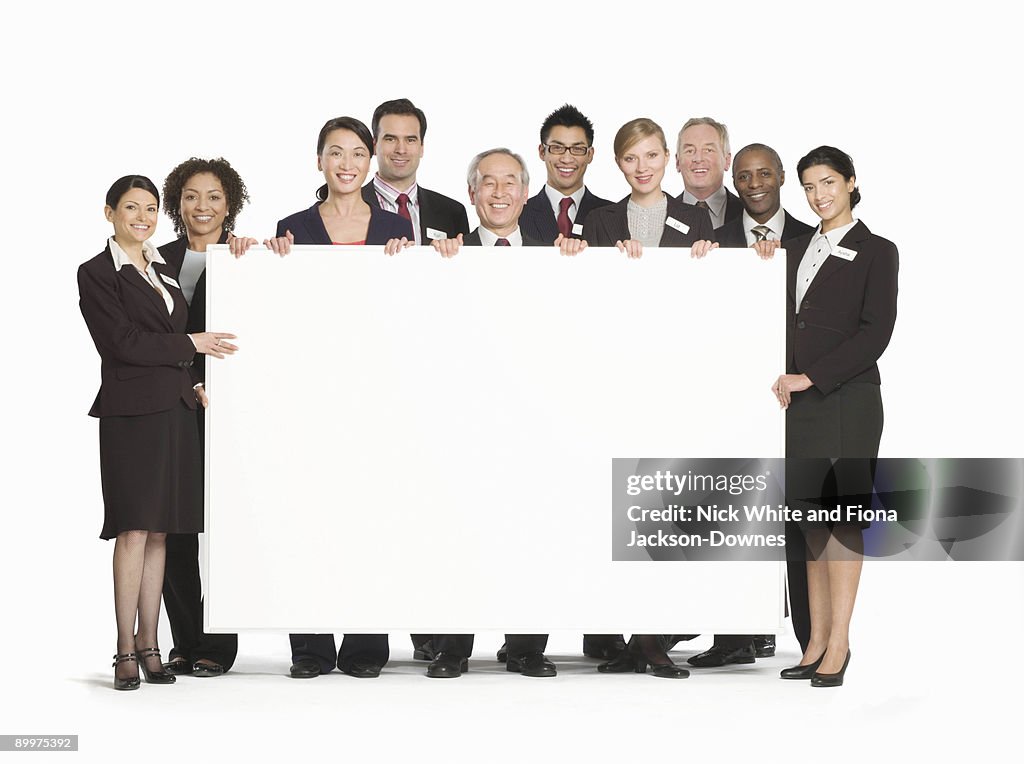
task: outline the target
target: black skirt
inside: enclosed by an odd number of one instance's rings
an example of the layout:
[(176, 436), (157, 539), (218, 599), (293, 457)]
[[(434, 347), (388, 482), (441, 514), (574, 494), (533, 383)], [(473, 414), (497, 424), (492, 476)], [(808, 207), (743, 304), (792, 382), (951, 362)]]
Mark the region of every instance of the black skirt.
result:
[[(788, 506), (805, 512), (824, 507), (831, 509), (837, 505), (850, 506), (871, 507), (874, 472), (883, 424), (883, 411), (879, 385), (868, 383), (849, 383), (825, 396), (814, 387), (794, 394), (786, 415), (786, 485)], [(804, 522), (802, 528), (834, 527), (837, 523)], [(871, 523), (854, 521), (839, 523), (867, 528)]]
[(104, 503), (104, 522), (100, 538), (110, 539), (125, 531), (138, 530), (171, 533), (197, 533), (203, 531), (203, 475), (196, 413), (180, 402), (174, 409), (146, 415), (101, 417), (100, 422), (100, 453), (102, 488)]

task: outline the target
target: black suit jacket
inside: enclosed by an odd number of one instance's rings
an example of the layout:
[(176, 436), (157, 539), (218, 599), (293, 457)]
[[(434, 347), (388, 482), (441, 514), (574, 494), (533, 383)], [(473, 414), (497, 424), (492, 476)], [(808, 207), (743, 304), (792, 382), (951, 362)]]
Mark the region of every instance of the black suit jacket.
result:
[[(715, 230), (716, 240), (722, 248), (744, 248), (748, 246), (746, 242), (746, 233), (743, 227), (742, 214)], [(783, 241), (796, 238), (813, 232), (814, 228), (791, 216), (788, 212), (784, 210), (784, 227), (779, 238)]]
[[(319, 213), (320, 201), (309, 208), (286, 217), (278, 222), (276, 236), (284, 236), (287, 230), (293, 234), (295, 244), (307, 244), (330, 245), (332, 242)], [(396, 214), (383, 210), (378, 206), (371, 205), (371, 216), (365, 241), (366, 245), (384, 245), (391, 239), (404, 237), (411, 240), (414, 236), (411, 222)]]
[[(688, 247), (698, 240), (714, 240), (714, 232), (709, 214), (706, 210), (685, 203), (671, 197), (667, 197), (667, 217), (672, 218), (688, 227), (688, 231), (684, 233), (666, 223), (658, 246), (664, 247)], [(628, 197), (617, 203), (593, 210), (588, 216), (584, 224), (583, 238), (592, 246), (610, 247), (615, 245), (616, 241), (630, 239), (627, 216)]]
[[(464, 237), (463, 246), (482, 246), (482, 242), (480, 236), (478, 227)], [(529, 237), (520, 227), (520, 231), (523, 241), (523, 246), (551, 246), (551, 244)]]
[[(434, 191), (418, 186), (417, 194), (420, 222), (421, 244), (429, 245), (430, 239), (427, 233), (427, 227), (444, 232), (448, 238), (454, 238), (459, 234), (466, 234), (470, 231), (466, 207), (457, 201)], [(364, 200), (373, 208), (382, 210), (372, 181), (362, 187), (361, 193)]]
[[(186, 328), (188, 334), (206, 332), (206, 274), (204, 269), (197, 282), (191, 303), (188, 306), (188, 316)], [(160, 247), (159, 252), (173, 271), (175, 279), (178, 279), (188, 245), (188, 237), (182, 237)], [(197, 352), (194, 359), (193, 371), (198, 381), (205, 382), (205, 355)], [(217, 244), (223, 244), (227, 243), (229, 233), (225, 230), (219, 239)]]
[(176, 280), (176, 273), (169, 266), (156, 263), (154, 267), (173, 299), (173, 311), (169, 314), (162, 296), (131, 265), (115, 270), (109, 246), (78, 268), (78, 280), (81, 311), (101, 359), (101, 386), (89, 414), (94, 417), (143, 415), (172, 409), (180, 399), (190, 408), (195, 409), (197, 405), (190, 368), (196, 347), (186, 333), (187, 306), (181, 290), (165, 278)]
[(808, 234), (783, 244), (787, 250), (787, 357), (787, 373), (805, 373), (822, 393), (826, 394), (849, 382), (881, 383), (876, 362), (889, 343), (895, 324), (897, 301), (898, 251), (892, 242), (871, 233), (865, 224), (858, 222), (842, 239), (840, 246), (856, 252), (854, 259), (849, 261), (833, 254), (826, 259), (811, 283), (797, 312), (795, 293), (798, 266), (813, 235)]
[[(559, 234), (556, 218), (545, 190), (543, 189), (528, 201), (518, 222), (524, 234), (534, 239), (553, 244)], [(595, 196), (586, 187), (575, 218), (575, 224), (583, 225), (588, 214), (595, 209), (609, 205), (613, 202)], [(571, 234), (571, 238), (583, 238), (582, 234)]]

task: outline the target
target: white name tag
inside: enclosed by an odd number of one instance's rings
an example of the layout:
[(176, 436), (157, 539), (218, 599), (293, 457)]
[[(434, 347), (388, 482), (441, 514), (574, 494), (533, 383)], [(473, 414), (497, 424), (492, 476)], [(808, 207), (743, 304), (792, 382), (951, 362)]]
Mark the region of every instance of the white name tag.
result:
[(581, 235), (583, 231), (583, 227), (582, 224), (574, 224), (572, 227), (572, 233), (575, 235)]
[(687, 225), (681, 222), (670, 216), (668, 216), (665, 224), (679, 231), (684, 234), (687, 234), (690, 229)]
[(857, 254), (857, 252), (844, 247), (838, 246), (831, 254), (848, 261), (853, 261)]
[(426, 230), (427, 238), (431, 240), (444, 240), (448, 238), (446, 232), (434, 229), (427, 227)]
[(177, 281), (172, 278), (168, 276), (163, 274), (159, 274), (164, 281), (169, 284), (179, 289), (181, 289)]

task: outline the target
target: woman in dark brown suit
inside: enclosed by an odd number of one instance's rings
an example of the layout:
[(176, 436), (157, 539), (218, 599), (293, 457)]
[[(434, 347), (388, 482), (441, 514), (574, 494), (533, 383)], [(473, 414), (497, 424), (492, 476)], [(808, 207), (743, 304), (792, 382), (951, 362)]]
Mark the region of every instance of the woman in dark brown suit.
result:
[(114, 687), (125, 691), (139, 687), (138, 664), (150, 683), (170, 684), (175, 678), (162, 669), (156, 638), (164, 570), (166, 533), (199, 533), (203, 524), (202, 478), (195, 408), (208, 402), (205, 393), (189, 371), (196, 351), (222, 358), (238, 349), (227, 341), (235, 335), (213, 332), (186, 334), (187, 307), (174, 273), (148, 241), (156, 229), (160, 193), (145, 176), (131, 175), (116, 180), (106, 195), (105, 215), (115, 229), (104, 250), (78, 268), (80, 308), (101, 359), (101, 387), (89, 414), (100, 419), (100, 463), (105, 515), (101, 538), (116, 538), (113, 561), (117, 646)]

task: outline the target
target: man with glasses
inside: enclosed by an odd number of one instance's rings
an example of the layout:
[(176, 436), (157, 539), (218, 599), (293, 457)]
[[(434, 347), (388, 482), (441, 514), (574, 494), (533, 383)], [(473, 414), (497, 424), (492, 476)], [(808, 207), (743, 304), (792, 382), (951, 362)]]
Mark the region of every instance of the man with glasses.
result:
[(539, 157), (546, 165), (547, 181), (542, 190), (528, 201), (521, 216), (520, 224), (525, 235), (547, 243), (554, 243), (559, 235), (569, 238), (582, 238), (582, 225), (585, 217), (591, 210), (613, 203), (592, 194), (584, 185), (584, 174), (594, 155), (593, 143), (594, 133), (591, 121), (574, 106), (565, 104), (548, 115), (540, 129)]

